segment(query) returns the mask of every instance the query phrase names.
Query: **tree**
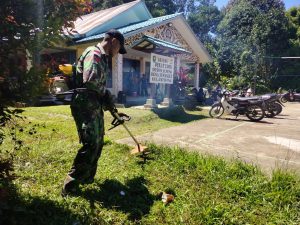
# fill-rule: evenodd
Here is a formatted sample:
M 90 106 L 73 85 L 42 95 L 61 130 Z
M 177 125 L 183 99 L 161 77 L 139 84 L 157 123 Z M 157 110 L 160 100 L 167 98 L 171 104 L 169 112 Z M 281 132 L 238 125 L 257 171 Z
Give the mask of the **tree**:
M 20 114 L 23 110 L 8 108 L 12 103 L 18 101 L 28 101 L 41 92 L 43 81 L 43 72 L 38 65 L 39 59 L 39 51 L 43 48 L 52 46 L 63 37 L 63 29 L 73 30 L 73 22 L 77 17 L 90 11 L 91 7 L 90 1 L 77 0 L 2 0 L 0 11 L 0 146 L 5 138 L 4 127 L 13 124 L 13 132 L 10 133 L 12 141 L 16 142 L 12 153 L 6 149 L 0 149 L 0 179 L 6 179 L 10 181 L 13 177 L 11 173 L 13 169 L 12 163 L 13 153 L 22 145 L 22 141 L 17 139 L 15 135 L 16 128 L 20 128 L 16 123 L 15 118 L 20 118 Z M 31 59 L 32 66 L 28 65 Z
M 203 43 L 211 42 L 214 36 L 216 35 L 217 27 L 222 18 L 221 12 L 220 12 L 218 8 L 214 5 L 215 1 L 211 1 L 204 0 L 200 1 L 199 1 L 196 7 L 188 16 L 188 22 L 191 27 L 198 37 Z
M 0 98 L 2 107 L 12 101 L 26 101 L 33 97 L 40 92 L 43 80 L 40 68 L 37 64 L 39 61 L 39 52 L 42 48 L 46 48 L 53 45 L 63 38 L 62 34 L 63 28 L 71 30 L 73 27 L 73 21 L 78 17 L 90 11 L 90 1 L 78 0 L 4 0 L 1 2 L 0 17 L 0 78 Z M 33 67 L 29 69 L 29 58 L 33 63 Z
M 197 6 L 199 1 L 197 0 L 173 0 L 173 1 L 176 6 L 176 10 L 177 8 L 176 12 L 182 12 L 186 18 L 189 14 L 189 13 L 194 11 L 196 6 Z M 210 0 L 205 0 L 208 1 Z
M 146 5 L 153 17 L 157 17 L 175 13 L 177 9 L 176 5 L 175 4 L 172 0 L 167 0 L 163 1 L 159 0 L 145 0 Z M 126 3 L 134 1 L 135 0 L 114 0 L 110 1 L 106 0 L 93 0 L 93 5 L 94 11 L 97 11 L 117 6 Z
M 282 65 L 282 69 L 277 73 L 280 75 L 284 75 L 276 78 L 273 83 L 273 87 L 276 88 L 282 87 L 286 89 L 297 89 L 300 91 L 299 87 L 300 87 L 300 59 L 275 59 Z M 289 47 L 283 55 L 283 56 L 296 57 L 300 57 L 300 7 L 291 7 L 286 13 L 288 20 L 288 33 Z
M 93 10 L 94 11 L 98 11 L 100 10 L 109 8 L 114 7 L 120 5 L 124 3 L 127 3 L 135 0 L 126 0 L 128 1 L 124 0 L 92 0 Z
M 289 9 L 286 13 L 286 15 L 289 21 L 289 38 L 293 43 L 294 45 L 299 46 L 300 44 L 300 6 L 298 7 L 293 7 Z
M 172 0 L 163 0 L 165 1 L 157 0 L 145 0 L 145 3 L 146 5 L 153 17 L 158 17 L 166 15 L 175 13 L 176 11 L 176 6 Z
M 260 82 L 267 86 L 270 86 L 270 81 L 272 77 L 281 66 L 268 58 L 269 56 L 278 56 L 284 52 L 288 47 L 287 28 L 288 23 L 285 14 L 284 3 L 280 0 L 231 0 L 225 10 L 225 15 L 218 28 L 219 35 L 218 40 L 220 61 L 222 61 L 221 66 L 222 70 L 235 76 L 244 76 L 249 82 Z

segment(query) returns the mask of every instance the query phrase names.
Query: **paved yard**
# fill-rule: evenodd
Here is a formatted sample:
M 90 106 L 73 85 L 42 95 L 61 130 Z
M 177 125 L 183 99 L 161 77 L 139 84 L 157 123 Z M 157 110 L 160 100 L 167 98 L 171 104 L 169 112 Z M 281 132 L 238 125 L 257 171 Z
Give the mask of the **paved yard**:
M 150 134 L 139 136 L 137 138 L 141 143 L 150 142 L 170 146 L 177 146 L 184 147 L 189 150 L 198 151 L 202 153 L 223 156 L 227 158 L 239 158 L 247 162 L 259 165 L 269 174 L 275 167 L 288 168 L 293 170 L 300 174 L 300 103 L 287 103 L 281 114 L 274 118 L 268 119 L 264 118 L 261 122 L 255 123 L 251 122 L 245 117 L 238 117 L 238 120 L 231 116 L 223 119 L 207 119 L 178 126 L 160 130 Z M 117 142 L 133 145 L 131 138 L 125 138 Z

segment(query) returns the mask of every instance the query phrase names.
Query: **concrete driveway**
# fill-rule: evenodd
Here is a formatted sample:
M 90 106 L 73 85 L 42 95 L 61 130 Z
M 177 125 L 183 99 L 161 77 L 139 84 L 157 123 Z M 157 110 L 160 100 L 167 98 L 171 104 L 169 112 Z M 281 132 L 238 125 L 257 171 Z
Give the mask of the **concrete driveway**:
M 260 122 L 255 123 L 250 121 L 245 117 L 240 116 L 237 120 L 232 115 L 222 119 L 207 119 L 189 123 L 174 127 L 163 129 L 150 134 L 139 136 L 136 138 L 142 143 L 151 142 L 157 144 L 169 146 L 178 146 L 183 147 L 189 150 L 196 151 L 201 153 L 221 156 L 228 159 L 233 158 L 238 158 L 244 161 L 258 165 L 267 173 L 271 173 L 274 168 L 291 169 L 300 174 L 300 103 L 287 103 L 281 114 L 274 118 L 265 118 Z M 129 137 L 118 141 L 120 143 L 135 145 Z

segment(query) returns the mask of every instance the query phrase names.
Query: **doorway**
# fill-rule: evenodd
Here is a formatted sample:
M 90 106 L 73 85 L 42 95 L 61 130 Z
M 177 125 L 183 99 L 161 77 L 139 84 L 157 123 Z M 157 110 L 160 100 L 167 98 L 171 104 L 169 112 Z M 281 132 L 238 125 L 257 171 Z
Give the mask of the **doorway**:
M 123 90 L 127 96 L 133 96 L 135 97 L 140 95 L 140 61 L 138 60 L 128 59 L 124 58 L 123 65 Z

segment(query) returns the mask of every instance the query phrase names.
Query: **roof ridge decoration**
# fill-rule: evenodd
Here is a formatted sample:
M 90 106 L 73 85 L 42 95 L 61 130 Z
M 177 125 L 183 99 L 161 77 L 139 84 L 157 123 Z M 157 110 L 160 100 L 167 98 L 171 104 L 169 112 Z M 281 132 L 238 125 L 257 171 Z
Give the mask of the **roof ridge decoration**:
M 147 20 L 140 22 L 135 23 L 130 25 L 117 28 L 116 29 L 120 31 L 125 37 L 129 35 L 129 34 L 142 28 L 147 28 L 148 30 L 150 26 L 161 24 L 159 23 L 165 22 L 170 19 L 172 19 L 178 16 L 182 15 L 182 13 L 176 13 L 172 14 L 159 17 L 151 18 Z M 103 38 L 105 33 L 100 33 L 102 34 L 99 34 L 84 38 L 76 41 L 77 44 L 92 41 Z

